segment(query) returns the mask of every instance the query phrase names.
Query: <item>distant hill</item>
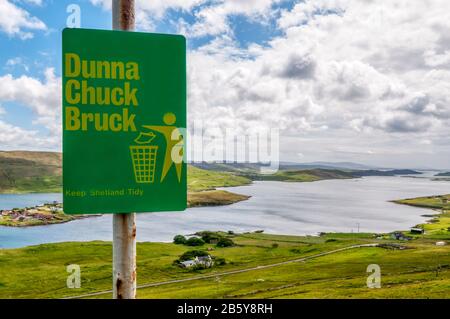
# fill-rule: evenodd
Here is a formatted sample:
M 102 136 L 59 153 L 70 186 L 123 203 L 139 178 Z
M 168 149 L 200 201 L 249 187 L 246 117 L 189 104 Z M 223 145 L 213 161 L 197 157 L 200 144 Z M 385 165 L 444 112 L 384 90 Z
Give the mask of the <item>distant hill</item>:
M 417 171 L 406 169 L 396 169 L 394 170 L 371 170 L 353 171 L 352 173 L 355 177 L 372 176 L 389 176 L 408 175 L 418 175 L 423 173 Z
M 318 162 L 300 163 L 282 163 L 282 167 L 308 168 L 313 168 L 334 169 L 357 170 L 364 170 L 375 169 L 375 167 L 357 163 L 349 162 L 332 162 L 316 161 Z
M 354 170 L 365 170 L 374 169 L 374 167 L 369 166 L 361 164 L 349 162 L 317 162 L 305 163 L 283 162 L 279 162 L 279 170 L 293 170 L 316 169 L 341 170 L 351 171 Z M 193 166 L 204 169 L 221 171 L 240 172 L 259 171 L 261 167 L 268 166 L 264 164 L 254 163 L 204 163 L 191 163 Z
M 270 181 L 289 181 L 306 182 L 323 180 L 328 179 L 346 179 L 355 177 L 351 173 L 343 170 L 305 167 L 301 165 L 293 164 L 290 165 L 282 164 L 278 172 L 274 174 L 262 175 L 260 172 L 260 168 L 266 165 L 255 163 L 193 163 L 192 166 L 205 170 L 214 171 L 228 172 L 254 180 L 263 181 L 261 180 Z
M 439 173 L 434 176 L 441 177 L 448 177 L 450 176 L 450 172 L 441 172 L 443 173 Z
M 191 163 L 191 166 L 202 169 L 211 171 L 234 172 L 259 172 L 260 168 L 265 165 L 257 163 L 209 163 L 203 162 L 201 163 Z
M 351 172 L 346 172 L 341 170 L 323 169 L 312 169 L 288 170 L 284 169 L 277 172 L 277 173 L 269 175 L 255 174 L 249 173 L 242 175 L 253 180 L 278 181 L 306 182 L 310 182 L 322 180 L 337 179 L 347 179 L 354 178 Z
M 282 163 L 281 164 L 277 173 L 270 175 L 260 175 L 260 168 L 265 165 L 254 163 L 194 163 L 193 166 L 206 170 L 215 171 L 225 171 L 235 173 L 233 174 L 244 176 L 253 180 L 291 181 L 314 181 L 328 179 L 340 179 L 355 178 L 367 176 L 387 176 L 410 175 L 418 175 L 423 173 L 414 170 L 406 169 L 379 170 L 371 169 L 352 169 L 349 167 L 367 167 L 361 164 L 351 163 L 332 163 L 339 164 L 347 168 L 334 168 L 330 166 L 326 166 L 327 162 L 316 162 L 308 164 Z
M 10 193 L 19 192 L 57 192 L 61 191 L 62 181 L 62 166 L 61 162 L 63 154 L 54 152 L 42 152 L 14 151 L 8 152 L 0 151 L 0 192 L 6 192 Z

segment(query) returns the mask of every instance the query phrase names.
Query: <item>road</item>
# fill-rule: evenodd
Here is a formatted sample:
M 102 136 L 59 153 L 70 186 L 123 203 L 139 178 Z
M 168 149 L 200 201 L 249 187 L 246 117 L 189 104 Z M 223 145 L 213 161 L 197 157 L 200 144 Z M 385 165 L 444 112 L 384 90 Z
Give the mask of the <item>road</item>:
M 366 244 L 354 245 L 330 251 L 314 255 L 291 260 L 276 263 L 265 265 L 261 265 L 249 268 L 229 271 L 199 276 L 168 281 L 145 284 L 137 286 L 137 289 L 140 289 L 170 284 L 179 283 L 212 278 L 229 275 L 248 272 L 258 270 L 270 268 L 288 264 L 292 263 L 303 262 L 312 259 L 332 254 L 338 253 L 344 251 L 358 248 L 371 247 L 376 247 L 379 245 L 375 243 L 376 244 Z M 102 295 L 112 293 L 112 289 L 107 291 L 104 291 L 68 297 L 62 299 L 77 299 L 90 297 Z

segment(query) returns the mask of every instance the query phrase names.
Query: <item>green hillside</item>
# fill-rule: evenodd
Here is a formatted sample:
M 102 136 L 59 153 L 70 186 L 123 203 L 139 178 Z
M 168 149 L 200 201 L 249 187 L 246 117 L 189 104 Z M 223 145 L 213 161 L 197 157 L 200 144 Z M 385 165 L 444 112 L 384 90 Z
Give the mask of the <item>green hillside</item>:
M 354 177 L 351 173 L 339 170 L 323 169 L 308 169 L 304 170 L 281 170 L 274 174 L 270 175 L 266 175 L 247 173 L 243 175 L 253 180 L 278 181 L 303 182 L 310 182 L 322 180 L 337 179 L 349 179 Z
M 60 192 L 62 183 L 62 154 L 54 152 L 38 152 L 18 151 L 8 152 L 0 151 L 0 193 L 16 193 L 39 192 Z
M 188 191 L 196 191 L 211 190 L 220 187 L 228 187 L 246 185 L 252 183 L 249 179 L 243 176 L 239 176 L 230 172 L 216 171 L 205 170 L 188 165 Z

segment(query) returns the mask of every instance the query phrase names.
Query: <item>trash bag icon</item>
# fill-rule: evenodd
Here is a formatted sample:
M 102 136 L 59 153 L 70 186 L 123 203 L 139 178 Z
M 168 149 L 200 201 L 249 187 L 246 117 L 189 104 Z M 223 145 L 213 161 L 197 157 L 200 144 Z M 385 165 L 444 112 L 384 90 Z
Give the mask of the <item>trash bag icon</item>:
M 154 182 L 156 166 L 156 159 L 158 148 L 158 146 L 153 145 L 149 145 L 153 140 L 156 137 L 154 133 L 151 132 L 147 133 L 141 132 L 137 138 L 133 141 L 139 145 L 130 145 L 130 151 L 136 183 L 152 183 Z

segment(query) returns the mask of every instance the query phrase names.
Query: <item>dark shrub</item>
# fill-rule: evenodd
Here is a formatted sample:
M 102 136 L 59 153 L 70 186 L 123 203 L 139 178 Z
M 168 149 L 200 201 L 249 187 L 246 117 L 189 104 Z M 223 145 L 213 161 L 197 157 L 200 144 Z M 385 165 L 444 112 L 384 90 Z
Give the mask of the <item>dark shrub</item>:
M 192 237 L 188 239 L 187 240 L 185 244 L 189 246 L 201 246 L 205 244 L 205 241 L 203 239 L 196 237 Z
M 234 243 L 231 239 L 227 238 L 220 238 L 217 243 L 216 246 L 219 247 L 229 247 L 234 246 Z
M 199 232 L 195 234 L 199 236 L 203 239 L 203 241 L 206 243 L 218 242 L 219 240 L 222 236 L 219 234 L 215 232 L 207 231 L 202 231 L 204 232 Z
M 221 266 L 226 264 L 226 262 L 224 258 L 220 257 L 215 257 L 214 260 L 214 264 L 217 266 Z
M 277 243 L 272 243 L 271 247 L 272 245 L 272 248 L 278 248 L 279 246 L 279 244 Z
M 208 256 L 209 255 L 206 251 L 198 250 L 191 250 L 184 253 L 184 254 L 180 256 L 179 261 L 184 261 L 193 259 L 196 257 Z
M 173 243 L 176 244 L 185 244 L 186 242 L 186 238 L 182 235 L 176 235 L 173 240 Z

